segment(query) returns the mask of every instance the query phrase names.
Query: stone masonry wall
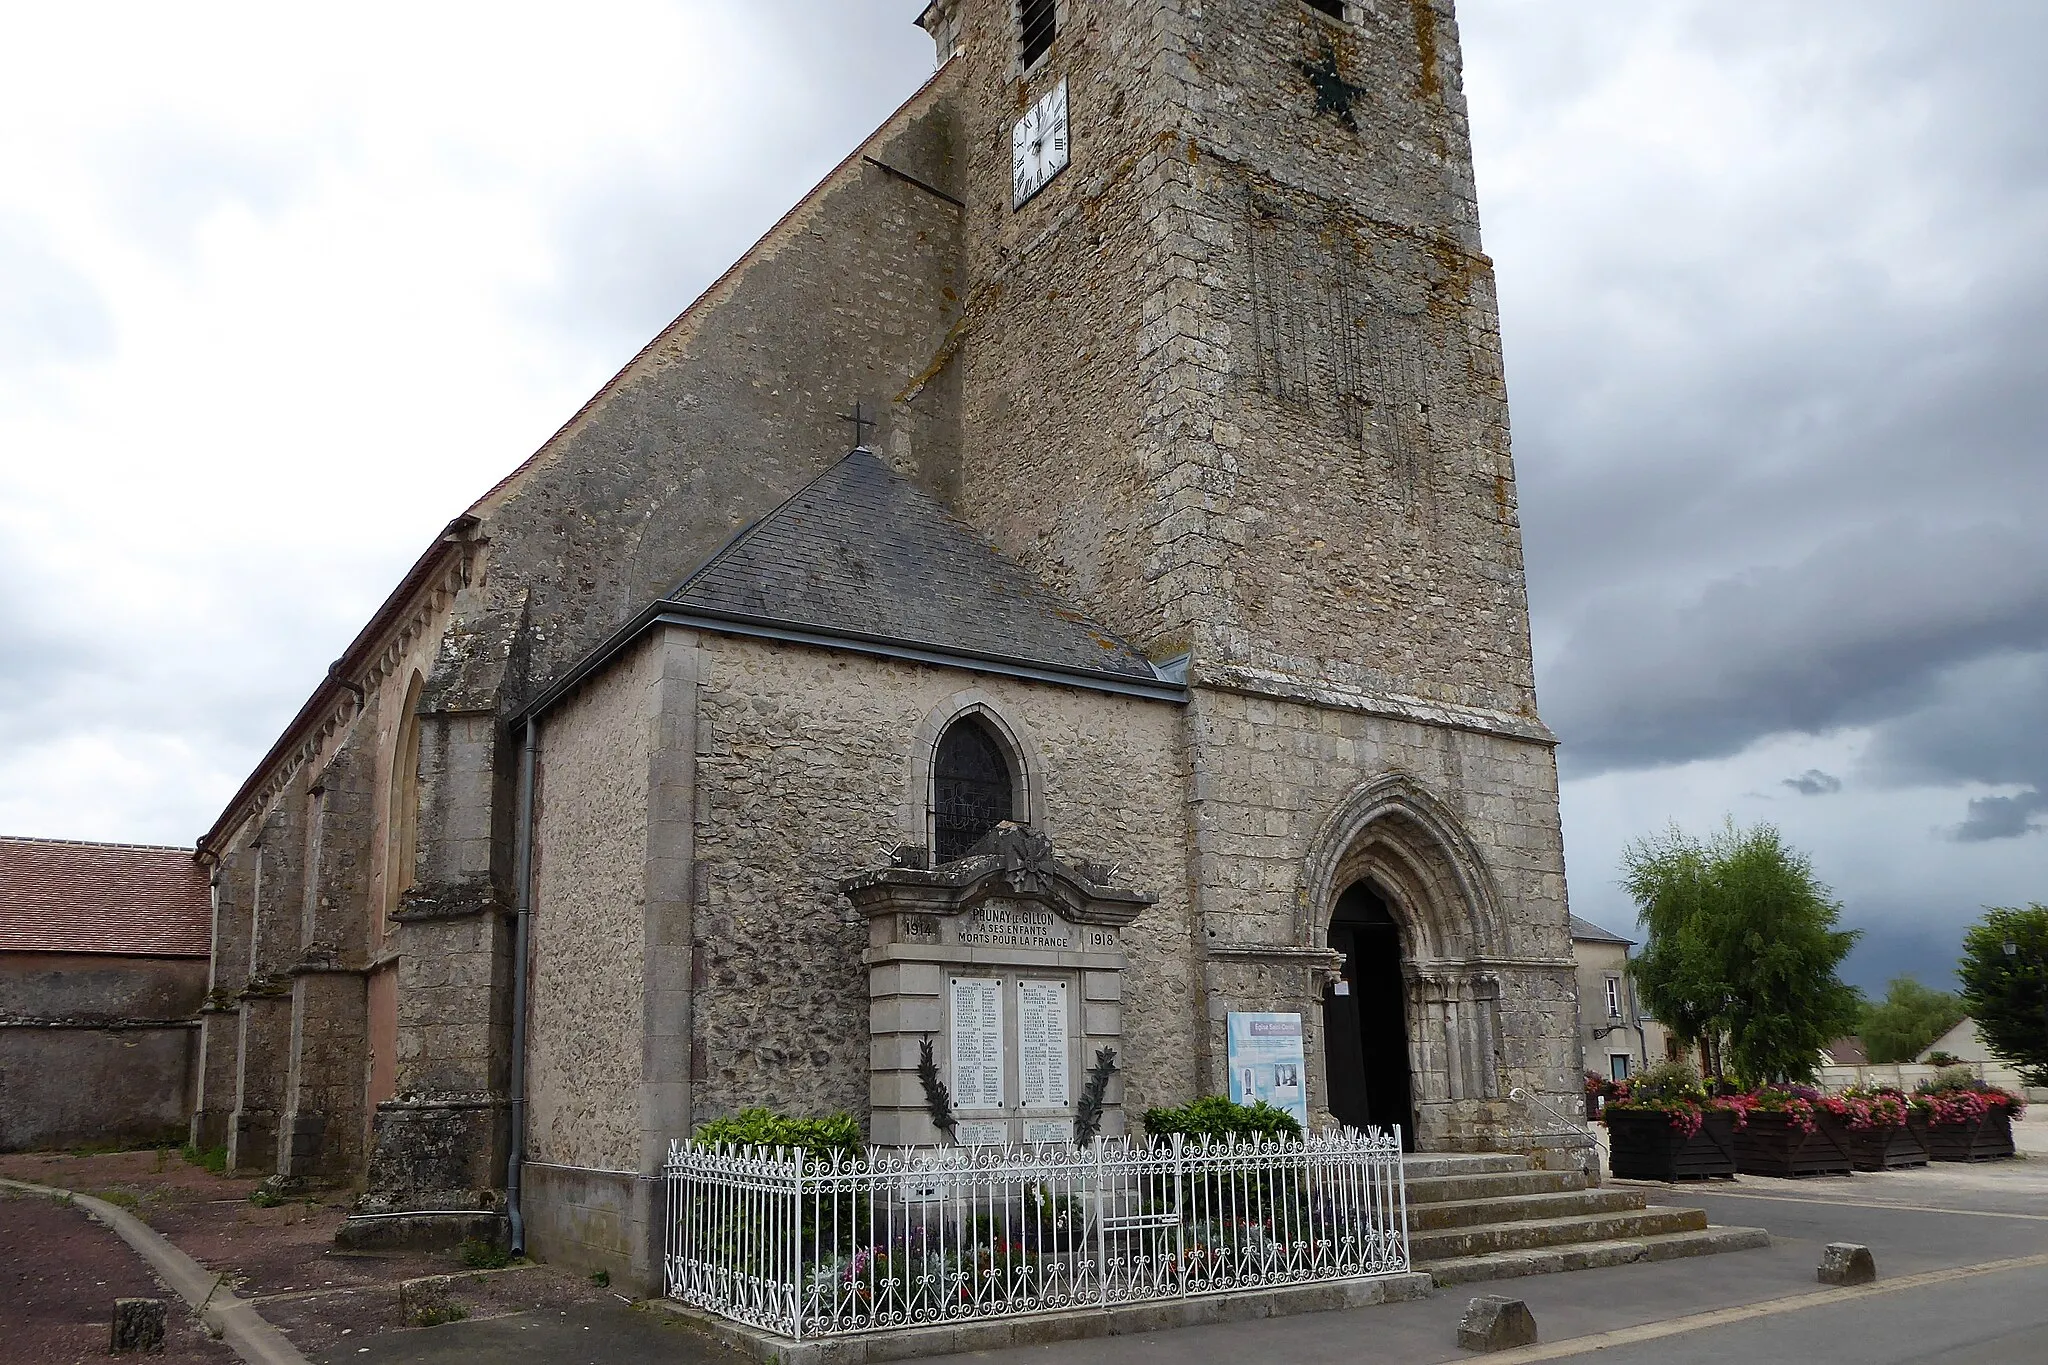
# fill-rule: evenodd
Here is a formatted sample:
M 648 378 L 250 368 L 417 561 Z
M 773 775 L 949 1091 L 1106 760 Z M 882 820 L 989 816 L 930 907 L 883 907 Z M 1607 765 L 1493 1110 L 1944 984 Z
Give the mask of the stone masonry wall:
M 1530 1125 L 1530 1114 L 1504 1101 L 1516 1084 L 1561 1101 L 1577 1091 L 1576 1016 L 1553 751 L 1546 743 L 1352 710 L 1197 688 L 1191 702 L 1196 883 L 1203 942 L 1212 946 L 1322 946 L 1331 905 L 1349 882 L 1370 873 L 1396 896 L 1409 968 L 1422 976 L 1409 1010 L 1423 1133 L 1439 1145 L 1477 1145 L 1490 1134 L 1512 1141 Z M 1432 832 L 1398 820 L 1359 834 L 1393 839 L 1393 859 L 1372 866 L 1340 860 L 1345 850 L 1318 847 L 1348 796 L 1388 778 L 1437 806 L 1469 848 L 1479 898 L 1494 914 L 1484 920 L 1449 871 L 1458 851 L 1440 848 Z M 1212 974 L 1210 1057 L 1221 1057 L 1221 1015 L 1226 1009 L 1274 1008 L 1260 999 L 1287 998 L 1305 1014 L 1312 1071 L 1321 1080 L 1320 984 L 1302 971 L 1242 955 Z M 1462 1011 L 1484 1008 L 1468 997 L 1473 988 L 1497 991 L 1498 1027 L 1451 1038 L 1446 1017 L 1432 1020 L 1421 998 L 1436 989 L 1467 990 Z M 1337 873 L 1324 888 L 1307 884 L 1309 871 L 1325 853 L 1340 855 Z
M 620 1171 L 637 1169 L 644 947 L 641 924 L 647 837 L 650 665 L 656 653 L 644 643 L 552 712 L 546 721 L 537 794 L 529 1021 L 528 1151 L 537 1162 Z
M 1123 935 L 1131 961 L 1124 984 L 1125 1110 L 1192 1099 L 1197 994 L 1189 940 L 1178 706 L 744 639 L 706 635 L 700 687 L 698 857 L 702 878 L 698 922 L 693 1073 L 696 1121 L 759 1104 L 799 1113 L 864 1112 L 868 1098 L 867 932 L 835 885 L 840 877 L 882 864 L 895 844 L 922 841 L 924 798 L 912 777 L 914 740 L 932 717 L 978 701 L 997 710 L 1032 752 L 1047 825 L 1059 854 L 1121 865 L 1117 882 L 1160 896 Z

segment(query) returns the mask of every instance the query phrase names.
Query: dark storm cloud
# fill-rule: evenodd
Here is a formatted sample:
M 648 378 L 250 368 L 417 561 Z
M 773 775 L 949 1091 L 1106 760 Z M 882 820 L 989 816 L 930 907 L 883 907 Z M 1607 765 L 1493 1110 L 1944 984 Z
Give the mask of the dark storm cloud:
M 1614 8 L 1595 5 L 1564 22 L 1552 7 L 1466 0 L 1467 50 L 1502 49 L 1490 61 L 1525 118 L 1577 127 L 1601 106 L 1590 91 L 1652 61 L 1713 59 L 1717 106 L 1694 115 L 1739 130 L 1700 155 L 1682 121 L 1675 137 L 1631 141 L 1632 129 L 1588 127 L 1573 147 L 1594 162 L 1578 195 L 1532 178 L 1528 192 L 1488 197 L 1488 126 L 1475 123 L 1490 246 L 1498 256 L 1542 701 L 1570 777 L 1731 756 L 1764 737 L 1869 727 L 1874 781 L 2020 786 L 1974 807 L 1956 837 L 2019 833 L 2048 785 L 2048 544 L 2037 514 L 2048 502 L 2048 348 L 2041 319 L 2048 316 L 2048 87 L 2032 70 L 2048 39 L 2048 7 L 2010 2 L 1978 9 L 1965 29 L 1939 9 L 1899 3 L 1631 5 L 1632 34 L 1664 33 L 1672 59 L 1651 43 L 1576 64 L 1564 49 L 1615 44 Z M 1560 50 L 1555 66 L 1501 54 Z
M 1931 536 L 1892 525 L 1828 546 L 1788 566 L 1735 572 L 1678 601 L 1658 591 L 1621 591 L 1591 597 L 1547 672 L 1546 714 L 1567 743 L 1567 759 L 1579 773 L 1726 756 L 1767 735 L 1876 724 L 1923 711 L 1937 702 L 1950 669 L 1986 657 L 2048 643 L 2048 541 L 2024 525 L 1993 524 Z
M 1975 842 L 2016 837 L 2043 829 L 2042 817 L 2048 816 L 2048 796 L 2038 791 L 2029 791 L 2016 796 L 1979 798 L 1969 801 L 1967 818 L 1953 830 L 1952 837 L 1961 842 Z
M 1818 769 L 1810 769 L 1799 776 L 1782 780 L 1780 785 L 1806 796 L 1832 795 L 1840 792 L 1844 786 L 1841 779 Z

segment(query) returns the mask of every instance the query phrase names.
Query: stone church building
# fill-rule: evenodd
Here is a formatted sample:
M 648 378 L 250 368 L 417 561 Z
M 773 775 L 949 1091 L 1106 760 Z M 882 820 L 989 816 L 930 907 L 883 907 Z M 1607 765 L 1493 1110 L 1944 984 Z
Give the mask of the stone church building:
M 448 525 L 338 660 L 199 845 L 213 877 L 215 929 L 194 1140 L 228 1145 L 235 1168 L 359 1187 L 353 1243 L 511 1233 L 536 1254 L 650 1281 L 658 1274 L 659 1166 L 669 1140 L 746 1106 L 856 1114 L 877 1143 L 936 1140 L 915 1069 L 926 1042 L 955 1089 L 963 1142 L 1063 1136 L 1090 1066 L 1112 1055 L 1105 1131 L 1226 1086 L 1226 1016 L 1291 1011 L 1305 1022 L 1307 1106 L 1319 1122 L 1400 1123 L 1421 1150 L 1545 1150 L 1580 1093 L 1553 738 L 1537 717 L 1492 265 L 1482 250 L 1452 0 L 933 0 L 918 18 L 939 50 L 934 76 L 532 456 Z

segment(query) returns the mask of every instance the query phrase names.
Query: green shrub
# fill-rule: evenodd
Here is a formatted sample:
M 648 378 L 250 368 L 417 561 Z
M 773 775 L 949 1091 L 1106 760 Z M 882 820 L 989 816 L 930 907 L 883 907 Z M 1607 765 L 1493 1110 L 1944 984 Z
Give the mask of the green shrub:
M 183 1159 L 216 1175 L 224 1174 L 227 1161 L 227 1150 L 224 1145 L 201 1149 L 187 1142 L 181 1149 Z
M 712 1120 L 697 1127 L 695 1141 L 706 1144 L 799 1149 L 814 1156 L 857 1155 L 864 1149 L 859 1122 L 844 1112 L 823 1118 L 788 1117 L 757 1106 L 727 1118 Z
M 249 1201 L 254 1205 L 261 1208 L 271 1208 L 280 1206 L 286 1201 L 284 1196 L 271 1189 L 259 1187 L 248 1194 Z
M 609 1288 L 610 1282 L 609 1271 L 603 1268 L 590 1272 L 589 1279 L 594 1286 L 601 1288 Z
M 460 1246 L 460 1256 L 464 1264 L 475 1269 L 500 1269 L 510 1265 L 512 1258 L 510 1252 L 494 1242 L 476 1238 L 468 1238 Z
M 1263 1101 L 1244 1106 L 1219 1095 L 1209 1095 L 1181 1107 L 1154 1107 L 1143 1114 L 1140 1121 L 1146 1134 L 1158 1140 L 1177 1133 L 1188 1139 L 1199 1140 L 1205 1137 L 1224 1141 L 1233 1136 L 1301 1137 L 1302 1127 L 1292 1115 Z

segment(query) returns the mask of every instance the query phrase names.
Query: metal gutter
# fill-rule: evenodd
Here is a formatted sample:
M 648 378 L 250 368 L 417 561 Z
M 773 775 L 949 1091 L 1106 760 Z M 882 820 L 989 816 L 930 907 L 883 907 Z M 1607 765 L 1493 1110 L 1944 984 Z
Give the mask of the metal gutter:
M 532 861 L 535 770 L 537 761 L 539 721 L 535 719 L 526 722 L 519 757 L 516 826 L 517 909 L 514 946 L 512 1029 L 509 1094 L 510 1106 L 510 1135 L 507 1174 L 507 1203 L 512 1255 L 525 1254 L 524 1222 L 521 1204 L 526 1098 L 527 984 L 532 903 Z

